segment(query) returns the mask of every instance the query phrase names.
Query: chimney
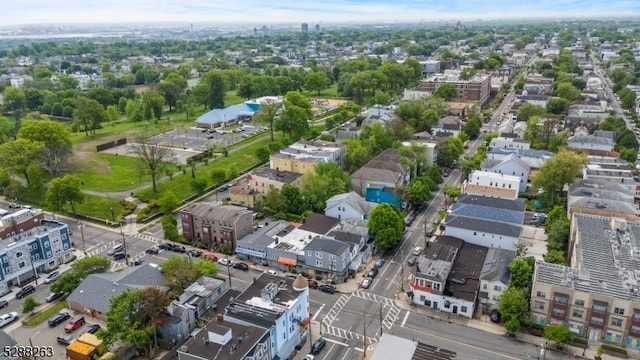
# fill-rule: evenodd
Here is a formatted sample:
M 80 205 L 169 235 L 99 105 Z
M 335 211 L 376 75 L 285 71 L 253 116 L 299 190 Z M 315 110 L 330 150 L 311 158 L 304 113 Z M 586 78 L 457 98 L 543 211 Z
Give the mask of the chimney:
M 217 313 L 216 316 L 218 322 L 223 322 L 224 318 L 224 314 L 222 313 Z

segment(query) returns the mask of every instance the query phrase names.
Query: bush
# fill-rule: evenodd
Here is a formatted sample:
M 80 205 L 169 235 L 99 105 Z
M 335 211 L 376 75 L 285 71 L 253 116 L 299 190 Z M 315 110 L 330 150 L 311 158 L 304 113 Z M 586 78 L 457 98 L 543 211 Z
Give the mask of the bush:
M 220 252 L 225 255 L 231 255 L 232 253 L 230 248 L 225 244 L 221 246 Z
M 588 340 L 584 338 L 578 337 L 573 337 L 572 342 L 577 344 L 584 345 L 588 345 Z
M 607 351 L 614 353 L 621 354 L 627 356 L 627 350 L 625 349 L 610 345 L 604 344 L 602 345 L 601 346 L 602 350 Z
M 322 276 L 321 275 L 317 275 L 316 274 L 315 279 L 319 281 L 322 280 Z
M 122 207 L 121 215 L 122 217 L 123 218 L 130 214 L 134 212 L 137 207 L 135 203 L 124 200 L 126 199 L 121 199 L 119 202 Z

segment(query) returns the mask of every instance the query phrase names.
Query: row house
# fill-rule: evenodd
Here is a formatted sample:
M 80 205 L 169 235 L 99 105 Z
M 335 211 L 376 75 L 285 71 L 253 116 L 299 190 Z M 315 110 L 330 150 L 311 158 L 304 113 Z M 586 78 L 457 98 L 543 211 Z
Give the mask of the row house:
M 409 183 L 411 174 L 410 166 L 403 164 L 402 157 L 397 149 L 387 149 L 371 160 L 351 175 L 352 187 L 355 191 L 364 196 L 367 201 L 378 203 L 389 203 L 400 208 L 401 204 L 400 199 L 394 194 L 394 190 L 397 185 L 405 185 Z
M 55 269 L 62 264 L 74 260 L 68 226 L 61 222 L 42 218 L 37 216 L 30 216 L 28 221 L 32 221 L 32 225 L 38 224 L 23 231 L 11 232 L 4 236 L 0 242 L 0 294 L 5 294 L 11 291 L 11 286 L 20 286 L 30 281 L 39 274 L 49 272 Z M 27 214 L 31 215 L 31 209 L 25 209 L 11 215 L 18 216 Z M 7 216 L 2 219 L 6 220 Z
M 555 157 L 555 153 L 544 150 L 531 149 L 527 150 L 518 149 L 496 148 L 491 147 L 487 151 L 487 159 L 498 160 L 503 160 L 513 154 L 530 166 L 531 169 L 539 169 L 544 163 L 547 160 Z
M 225 245 L 230 249 L 234 249 L 238 240 L 253 232 L 253 212 L 245 208 L 234 205 L 220 205 L 217 203 L 203 202 L 192 204 L 180 212 L 180 216 L 182 227 L 184 237 L 193 245 L 200 242 L 210 249 L 219 246 Z
M 483 107 L 489 104 L 491 87 L 491 76 L 486 74 L 477 74 L 466 80 L 461 79 L 461 71 L 457 70 L 445 70 L 445 72 L 432 75 L 422 80 L 419 84 L 416 89 L 427 94 L 433 94 L 441 84 L 451 84 L 455 86 L 457 91 L 456 97 L 450 100 L 454 102 L 471 102 L 478 103 L 479 106 Z
M 509 270 L 509 266 L 516 257 L 516 252 L 512 250 L 493 248 L 489 248 L 482 269 L 480 276 L 480 282 L 479 303 L 481 304 L 483 313 L 487 313 L 494 309 L 497 309 L 502 293 L 507 289 L 511 278 L 511 274 Z
M 463 182 L 462 189 L 462 193 L 467 194 L 494 196 L 509 199 L 517 199 L 519 192 L 521 180 L 519 176 L 508 175 L 501 173 L 497 173 L 486 171 L 475 170 L 470 174 L 468 179 Z
M 515 176 L 520 178 L 519 190 L 522 194 L 526 191 L 528 183 L 528 178 L 530 169 L 529 165 L 514 154 L 511 154 L 505 158 L 500 160 L 488 159 L 483 160 L 480 166 L 480 170 L 490 172 Z
M 409 289 L 407 294 L 413 303 L 441 311 L 466 317 L 472 318 L 478 301 L 479 287 L 479 279 L 487 253 L 487 248 L 480 246 L 466 243 L 458 238 L 447 236 L 440 236 L 426 249 L 424 254 L 418 257 L 415 272 L 410 276 Z
M 637 250 L 640 246 L 640 221 L 629 222 L 624 219 L 578 213 L 574 213 L 572 219 L 570 245 L 570 266 L 566 266 L 538 261 L 535 266 L 530 303 L 532 322 L 543 325 L 553 323 L 566 325 L 575 335 L 594 341 L 600 341 L 637 350 L 640 349 L 640 305 L 639 274 L 640 256 Z

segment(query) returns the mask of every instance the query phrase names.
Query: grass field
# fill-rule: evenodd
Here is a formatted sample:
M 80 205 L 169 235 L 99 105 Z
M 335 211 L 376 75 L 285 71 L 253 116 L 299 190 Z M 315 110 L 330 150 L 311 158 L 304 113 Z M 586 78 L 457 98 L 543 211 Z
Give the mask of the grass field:
M 92 158 L 82 160 L 83 166 L 78 168 L 76 175 L 82 181 L 82 185 L 84 189 L 96 191 L 122 191 L 132 189 L 150 181 L 150 176 L 141 174 L 140 168 L 142 165 L 140 160 L 126 156 L 117 156 L 109 154 L 97 153 L 90 157 Z M 108 178 L 108 183 L 104 180 Z

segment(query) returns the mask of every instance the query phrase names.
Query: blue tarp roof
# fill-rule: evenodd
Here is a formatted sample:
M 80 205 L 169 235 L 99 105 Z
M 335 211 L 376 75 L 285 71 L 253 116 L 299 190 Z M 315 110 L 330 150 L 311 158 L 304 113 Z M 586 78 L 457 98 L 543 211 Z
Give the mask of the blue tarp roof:
M 196 119 L 196 123 L 215 124 L 231 121 L 236 119 L 241 116 L 253 116 L 257 112 L 259 108 L 259 104 L 249 104 L 243 103 L 241 104 L 233 105 L 228 107 L 224 109 L 214 109 L 202 115 Z

